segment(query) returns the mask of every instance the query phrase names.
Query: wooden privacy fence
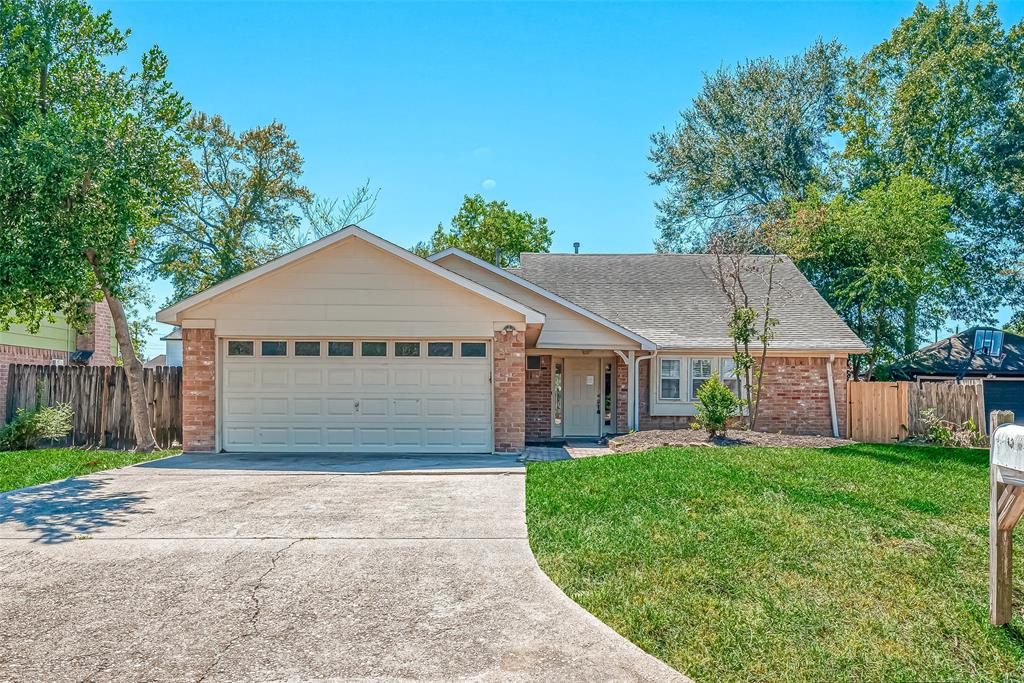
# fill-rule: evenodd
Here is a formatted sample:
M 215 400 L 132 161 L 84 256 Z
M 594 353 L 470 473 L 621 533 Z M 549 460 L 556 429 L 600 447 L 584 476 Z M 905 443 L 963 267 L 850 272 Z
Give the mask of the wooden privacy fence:
M 946 382 L 868 382 L 850 381 L 848 385 L 848 434 L 853 440 L 870 443 L 891 443 L 927 433 L 927 426 L 921 415 L 927 410 L 934 410 L 934 417 L 960 425 L 970 418 L 981 431 L 985 428 L 983 385 L 979 382 L 960 383 Z
M 36 407 L 37 394 L 45 406 L 68 402 L 74 412 L 74 429 L 62 445 L 93 446 L 104 448 L 125 449 L 134 447 L 136 443 L 132 422 L 132 413 L 126 373 L 121 366 L 74 366 L 10 365 L 6 401 L 8 419 L 14 416 L 16 409 Z M 144 379 L 150 416 L 158 445 L 164 449 L 182 442 L 181 367 L 158 367 L 144 369 Z

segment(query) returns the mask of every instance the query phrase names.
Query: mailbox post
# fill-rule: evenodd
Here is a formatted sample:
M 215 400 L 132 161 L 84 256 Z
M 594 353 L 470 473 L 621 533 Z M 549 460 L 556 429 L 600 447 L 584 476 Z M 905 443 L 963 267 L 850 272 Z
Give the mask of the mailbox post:
M 989 508 L 990 582 L 990 624 L 1003 625 L 1009 622 L 1012 614 L 1012 531 L 1024 512 L 1024 427 L 1008 424 L 1013 421 L 1013 412 L 992 411 L 990 426 L 990 504 Z

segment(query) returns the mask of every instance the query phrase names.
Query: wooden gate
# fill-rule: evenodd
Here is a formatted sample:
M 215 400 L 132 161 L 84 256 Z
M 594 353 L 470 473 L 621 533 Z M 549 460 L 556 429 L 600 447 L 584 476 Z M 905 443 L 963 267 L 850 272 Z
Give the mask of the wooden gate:
M 69 403 L 74 411 L 73 431 L 62 445 L 97 446 L 102 448 L 125 449 L 135 447 L 130 397 L 124 368 L 117 366 L 74 366 L 10 365 L 6 398 L 8 419 L 14 416 L 16 409 L 35 407 L 39 398 L 42 404 Z M 144 369 L 144 379 L 150 416 L 158 446 L 168 448 L 182 441 L 181 367 L 158 367 Z
M 903 440 L 908 436 L 908 382 L 868 382 L 850 381 L 847 388 L 848 403 L 849 437 L 856 441 L 871 443 L 891 443 Z

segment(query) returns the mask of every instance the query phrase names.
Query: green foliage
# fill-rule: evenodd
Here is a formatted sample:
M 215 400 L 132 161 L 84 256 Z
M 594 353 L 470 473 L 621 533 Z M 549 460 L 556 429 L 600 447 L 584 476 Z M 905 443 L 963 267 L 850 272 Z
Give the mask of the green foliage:
M 884 183 L 903 173 L 927 180 L 949 198 L 952 217 L 970 281 L 948 292 L 950 313 L 963 320 L 987 318 L 1014 285 L 1024 295 L 1018 255 L 1024 248 L 1024 231 L 1020 230 L 1021 206 L 1024 201 L 1024 21 L 1004 30 L 996 4 L 974 5 L 962 1 L 929 6 L 922 3 L 894 29 L 889 38 L 870 49 L 849 71 L 837 128 L 846 137 L 842 157 L 849 182 L 855 192 Z
M 867 374 L 877 365 L 917 349 L 923 332 L 942 323 L 951 312 L 952 291 L 962 285 L 967 264 L 951 237 L 950 199 L 923 179 L 904 174 L 866 188 L 851 198 L 841 193 L 826 203 L 817 192 L 804 201 L 791 203 L 791 217 L 786 236 L 787 247 L 809 279 L 869 347 Z
M 959 424 L 938 418 L 933 408 L 929 408 L 922 411 L 921 416 L 926 425 L 925 439 L 930 443 L 942 447 L 969 448 L 987 445 L 987 437 L 978 427 L 971 418 Z
M 283 124 L 275 122 L 236 133 L 220 116 L 199 113 L 189 119 L 184 137 L 190 146 L 190 155 L 183 161 L 189 190 L 184 200 L 175 204 L 169 218 L 157 228 L 150 272 L 171 279 L 175 299 L 183 299 L 218 283 L 259 266 L 291 250 L 372 215 L 377 197 L 367 182 L 345 200 L 318 198 L 300 182 L 304 163 L 296 142 L 288 136 Z
M 1024 336 L 1024 311 L 1015 312 L 1005 327 L 1005 330 L 1011 333 Z
M 717 373 L 713 373 L 711 378 L 701 384 L 697 391 L 697 421 L 700 426 L 709 432 L 709 437 L 725 436 L 728 419 L 738 414 L 743 404 L 720 379 Z
M 88 321 L 90 303 L 99 298 L 98 286 L 120 299 L 129 296 L 142 254 L 151 242 L 152 230 L 183 191 L 181 127 L 189 108 L 165 78 L 168 60 L 156 46 L 143 54 L 138 71 L 112 67 L 127 48 L 127 34 L 114 27 L 109 12 L 95 15 L 79 0 L 0 0 L 0 305 L 0 326 L 18 321 L 35 330 L 43 317 L 59 312 L 81 330 Z M 93 253 L 95 266 L 86 258 Z
M 13 420 L 0 430 L 0 451 L 22 450 L 36 447 L 43 439 L 56 440 L 64 439 L 71 431 L 74 413 L 69 404 L 58 403 L 54 406 L 39 406 L 31 409 L 19 408 Z
M 771 217 L 774 207 L 786 197 L 801 196 L 805 187 L 820 179 L 830 151 L 826 134 L 838 95 L 844 50 L 837 42 L 817 42 L 801 55 L 781 62 L 773 58 L 750 60 L 732 69 L 723 68 L 706 77 L 701 91 L 673 130 L 653 134 L 650 158 L 656 168 L 649 176 L 655 184 L 666 186 L 666 197 L 658 203 L 660 236 L 656 245 L 660 251 L 703 250 L 708 232 L 731 232 L 750 223 L 759 224 Z
M 517 266 L 522 252 L 546 252 L 550 249 L 553 233 L 547 226 L 547 218 L 535 217 L 528 212 L 511 210 L 505 201 L 486 201 L 481 194 L 472 196 L 466 196 L 457 214 L 453 217 L 448 231 L 440 223 L 429 240 L 415 245 L 411 250 L 423 257 L 454 247 L 458 248 L 489 263 L 494 263 L 497 250 L 501 250 L 500 267 Z

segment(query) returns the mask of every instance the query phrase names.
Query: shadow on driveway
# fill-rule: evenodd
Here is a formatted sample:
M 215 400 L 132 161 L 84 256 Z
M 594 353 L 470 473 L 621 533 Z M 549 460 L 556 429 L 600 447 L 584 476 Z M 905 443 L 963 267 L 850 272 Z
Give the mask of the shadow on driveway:
M 211 470 L 280 473 L 325 473 L 348 474 L 406 473 L 425 473 L 443 471 L 473 472 L 498 471 L 523 471 L 524 467 L 517 455 L 407 454 L 287 454 L 231 453 L 227 454 L 185 454 L 139 464 L 133 467 L 139 469 Z
M 74 478 L 0 494 L 0 525 L 14 523 L 18 524 L 17 533 L 34 532 L 40 535 L 33 541 L 50 544 L 73 540 L 76 536 L 89 535 L 106 529 L 125 525 L 132 515 L 150 512 L 142 507 L 146 497 L 136 493 L 102 493 L 105 480 L 93 478 Z M 0 529 L 0 536 L 5 535 L 5 529 Z

